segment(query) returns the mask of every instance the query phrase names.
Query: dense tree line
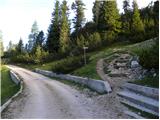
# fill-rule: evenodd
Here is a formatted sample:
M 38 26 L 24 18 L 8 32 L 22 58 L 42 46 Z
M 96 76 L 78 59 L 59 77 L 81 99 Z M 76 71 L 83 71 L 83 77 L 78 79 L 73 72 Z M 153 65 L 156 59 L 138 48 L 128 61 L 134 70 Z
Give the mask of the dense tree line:
M 150 3 L 146 8 L 139 9 L 136 0 L 134 0 L 131 6 L 129 0 L 123 0 L 123 7 L 124 13 L 119 13 L 117 6 L 116 0 L 108 1 L 103 1 L 95 0 L 92 10 L 93 12 L 93 21 L 86 22 L 84 14 L 85 6 L 82 0 L 75 0 L 70 8 L 69 8 L 66 0 L 63 0 L 62 3 L 56 0 L 52 14 L 52 18 L 48 29 L 48 33 L 46 37 L 43 32 L 38 30 L 37 22 L 34 22 L 33 27 L 32 25 L 30 36 L 29 34 L 29 39 L 28 43 L 24 47 L 22 39 L 20 39 L 19 43 L 15 46 L 10 43 L 8 50 L 8 55 L 13 56 L 13 61 L 24 62 L 38 63 L 42 63 L 48 61 L 52 61 L 56 59 L 60 59 L 69 56 L 77 56 L 83 52 L 83 47 L 86 46 L 88 47 L 88 51 L 93 51 L 100 47 L 108 46 L 113 43 L 116 42 L 128 41 L 129 42 L 137 42 L 152 38 L 158 36 L 159 30 L 158 25 L 159 27 L 159 1 L 154 2 Z M 71 20 L 69 19 L 70 12 L 69 14 L 69 9 L 73 10 L 75 14 L 74 18 Z M 71 25 L 73 25 L 73 29 L 71 29 Z
M 2 32 L 0 30 L 0 56 L 1 58 L 4 54 L 4 48 L 2 38 Z

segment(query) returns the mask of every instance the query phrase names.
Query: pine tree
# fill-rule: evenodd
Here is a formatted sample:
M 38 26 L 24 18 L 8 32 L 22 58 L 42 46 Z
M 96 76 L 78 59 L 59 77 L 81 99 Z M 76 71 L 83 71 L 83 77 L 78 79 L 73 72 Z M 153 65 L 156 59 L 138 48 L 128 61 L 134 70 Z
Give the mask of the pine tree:
M 129 0 L 124 0 L 123 2 L 123 6 L 124 14 L 122 16 L 122 28 L 123 32 L 129 34 L 131 29 L 131 12 L 129 2 Z
M 48 48 L 49 53 L 53 53 L 55 52 L 56 54 L 59 50 L 59 46 L 60 30 L 60 15 L 61 17 L 60 12 L 60 7 L 59 2 L 60 1 L 56 0 L 55 7 L 55 9 L 53 10 L 51 23 L 48 30 L 48 36 L 46 44 L 47 46 L 47 50 Z
M 72 10 L 74 10 L 75 14 L 75 16 L 73 20 L 75 31 L 76 34 L 78 34 L 78 32 L 82 27 L 83 26 L 85 21 L 84 10 L 85 9 L 84 6 L 85 6 L 83 2 L 81 1 L 83 0 L 76 0 L 72 5 Z
M 23 40 L 20 38 L 19 42 L 16 48 L 16 51 L 18 54 L 22 54 L 24 51 Z
M 159 33 L 159 0 L 155 1 L 154 4 L 153 8 L 154 18 L 155 28 L 154 31 L 155 29 L 155 34 L 158 35 Z
M 25 52 L 28 52 L 28 44 L 26 42 L 25 46 L 24 50 L 25 48 Z
M 121 27 L 120 16 L 117 8 L 117 4 L 115 0 L 111 1 L 103 1 L 103 3 L 100 11 L 101 11 L 99 15 L 100 15 L 99 20 L 100 27 L 99 28 L 104 31 L 105 31 L 105 34 L 108 34 L 103 36 L 109 36 L 107 37 L 107 41 L 108 41 L 112 42 L 116 37 L 118 32 L 119 33 L 121 29 Z
M 41 30 L 37 36 L 36 41 L 36 47 L 38 44 L 41 48 L 42 46 L 42 45 L 45 39 L 44 34 L 43 30 L 42 32 Z
M 13 45 L 12 41 L 9 41 L 9 42 L 7 49 L 8 53 L 9 52 L 13 49 L 14 49 L 14 45 Z
M 4 54 L 4 50 L 2 38 L 2 32 L 0 30 L 0 56 L 1 58 Z
M 102 2 L 103 1 L 95 0 L 94 5 L 92 9 L 93 16 L 93 20 L 96 24 L 97 26 L 99 19 L 100 10 Z
M 140 17 L 140 15 L 138 7 L 136 0 L 134 0 L 133 3 L 133 10 L 132 23 L 132 33 L 136 34 L 139 33 L 144 32 L 144 27 L 142 21 Z
M 99 33 L 97 32 L 93 33 L 93 34 L 89 36 L 89 49 L 92 49 L 93 50 L 101 46 L 101 38 Z
M 61 22 L 60 37 L 60 51 L 61 53 L 65 53 L 68 52 L 68 51 L 70 47 L 70 30 L 68 16 L 69 18 L 68 14 L 69 16 L 68 10 L 70 9 L 67 7 L 67 3 L 66 0 L 65 0 L 62 2 L 61 9 L 61 13 L 62 15 Z
M 84 46 L 88 46 L 89 44 L 87 40 L 86 40 L 82 34 L 81 33 L 80 37 L 77 37 L 77 44 L 80 49 L 83 49 Z
M 38 45 L 35 51 L 35 59 L 34 60 L 36 64 L 37 62 L 37 64 L 41 62 L 41 47 Z
M 28 51 L 31 52 L 35 44 L 37 36 L 39 32 L 37 22 L 35 21 L 32 26 L 31 31 L 31 33 L 29 35 L 28 47 Z
M 133 10 L 132 21 L 131 28 L 132 36 L 131 40 L 134 42 L 138 42 L 144 40 L 144 26 L 141 19 L 140 14 L 136 0 L 133 0 Z
M 153 38 L 153 37 L 155 34 L 154 22 L 154 18 L 153 15 L 154 17 L 153 12 L 153 2 L 149 3 L 150 4 L 146 7 L 141 9 L 140 12 L 141 19 L 143 23 L 145 32 L 145 38 L 148 39 Z

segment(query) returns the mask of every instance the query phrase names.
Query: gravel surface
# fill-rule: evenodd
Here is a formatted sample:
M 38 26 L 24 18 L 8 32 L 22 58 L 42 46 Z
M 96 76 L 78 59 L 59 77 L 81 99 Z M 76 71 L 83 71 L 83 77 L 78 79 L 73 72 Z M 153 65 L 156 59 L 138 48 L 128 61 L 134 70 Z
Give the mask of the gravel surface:
M 103 106 L 106 106 L 104 110 L 105 110 L 108 108 L 110 110 L 112 109 L 111 113 L 109 113 L 113 115 L 111 116 L 115 116 L 114 112 L 118 113 L 116 115 L 117 118 L 128 118 L 124 115 L 124 111 L 129 111 L 128 108 L 127 108 L 122 104 L 121 103 L 122 98 L 118 97 L 117 93 L 121 91 L 121 86 L 127 82 L 135 80 L 141 73 L 139 67 L 134 69 L 131 69 L 130 66 L 128 66 L 131 60 L 132 56 L 128 54 L 123 53 L 121 54 L 115 55 L 118 56 L 112 59 L 108 62 L 103 59 L 100 59 L 97 63 L 97 72 L 104 81 L 108 81 L 110 84 L 112 88 L 112 93 L 108 94 L 109 95 L 99 96 L 100 101 L 97 100 L 96 101 L 98 102 L 103 101 L 101 103 L 104 103 Z M 107 75 L 106 72 L 105 74 L 104 67 L 107 67 L 107 70 L 110 71 Z M 113 74 L 114 72 L 115 76 L 113 77 L 112 77 L 108 74 Z M 123 74 L 127 76 L 122 76 Z M 107 66 L 104 66 L 105 65 Z
M 24 118 L 40 118 L 38 119 L 47 118 L 45 119 L 50 118 L 54 119 L 59 118 L 59 119 L 68 118 L 91 118 L 89 119 L 96 118 L 103 118 L 107 119 L 118 118 L 130 118 L 124 114 L 123 111 L 127 109 L 121 105 L 118 100 L 119 98 L 115 95 L 116 93 L 114 92 L 110 94 L 102 95 L 98 95 L 98 94 L 87 89 L 80 91 L 72 87 L 55 80 L 53 80 L 49 78 L 44 76 L 19 67 L 13 66 L 8 66 L 12 69 L 22 77 L 24 82 L 24 89 L 22 93 L 10 103 L 8 107 L 2 112 L 2 118 L 13 118 L 11 119 L 19 118 L 23 119 Z

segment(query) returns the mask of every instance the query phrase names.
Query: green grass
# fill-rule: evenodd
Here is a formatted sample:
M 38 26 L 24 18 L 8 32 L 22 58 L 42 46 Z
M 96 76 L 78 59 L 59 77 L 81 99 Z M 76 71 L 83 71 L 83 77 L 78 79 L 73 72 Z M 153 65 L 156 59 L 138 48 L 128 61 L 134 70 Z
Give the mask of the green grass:
M 129 109 L 134 112 L 138 114 L 139 113 L 141 114 L 139 115 L 145 118 L 152 119 L 158 119 L 159 117 L 146 112 L 140 110 L 136 108 L 130 106 L 124 103 L 121 103 L 124 105 Z
M 15 84 L 11 79 L 10 77 L 9 70 L 6 66 L 3 65 L 1 68 L 1 78 L 2 76 L 1 83 L 1 105 L 4 103 L 12 96 L 18 91 L 20 87 Z
M 152 39 L 150 40 L 149 40 L 142 42 L 131 45 L 126 46 L 123 48 L 130 51 L 134 54 L 132 55 L 139 55 L 140 51 L 141 53 L 143 49 L 149 49 L 153 46 L 151 45 L 154 45 L 157 40 L 156 39 Z M 139 85 L 149 86 L 150 87 L 159 88 L 159 79 L 158 75 L 157 77 L 146 76 L 148 77 L 145 77 L 145 78 L 141 80 L 136 80 L 132 82 Z M 146 59 L 147 61 L 149 60 L 147 59 Z
M 157 76 L 155 77 L 145 77 L 144 79 L 140 80 L 136 80 L 132 82 L 132 83 L 140 85 L 142 85 L 150 87 L 159 88 L 159 77 Z
M 88 56 L 91 56 L 89 60 L 90 62 L 86 65 L 79 68 L 78 68 L 70 73 L 71 74 L 72 74 L 85 77 L 89 77 L 95 79 L 101 79 L 99 75 L 97 74 L 96 69 L 97 61 L 102 58 L 105 58 L 114 54 L 115 53 L 119 52 L 121 53 L 125 52 L 124 53 L 128 52 L 132 55 L 136 55 L 138 50 L 141 50 L 138 48 L 143 48 L 150 47 L 150 46 L 153 42 L 153 40 L 149 40 L 147 41 L 146 41 L 134 44 L 129 43 L 125 43 L 121 42 L 122 43 L 116 43 L 110 46 L 104 47 L 99 49 L 99 50 L 92 52 L 87 53 Z M 29 65 L 19 64 L 19 65 L 28 69 L 32 70 L 36 68 L 37 68 L 45 70 L 52 70 L 52 65 L 53 67 L 56 63 L 57 65 L 57 61 L 52 61 L 54 62 L 46 63 L 41 65 L 37 65 L 27 64 Z
M 100 58 L 104 58 L 112 54 L 119 49 L 126 45 L 126 43 L 118 43 L 114 44 L 109 47 L 105 47 L 93 52 L 87 53 L 88 56 L 92 56 L 90 58 L 90 62 L 86 65 L 76 69 L 76 70 L 70 73 L 71 74 L 72 74 L 85 77 L 89 77 L 95 79 L 101 79 L 97 73 L 96 70 L 96 66 L 97 62 Z M 53 66 L 58 63 L 56 62 L 63 61 L 63 59 L 61 60 L 55 61 L 48 63 L 43 64 L 41 65 L 25 64 L 15 64 L 21 67 L 23 67 L 27 69 L 34 70 L 35 68 L 44 69 L 42 70 L 47 70 L 51 71 L 52 70 L 52 66 Z
M 100 51 L 93 52 L 91 53 L 87 53 L 91 56 L 90 59 L 91 62 L 85 66 L 82 67 L 74 71 L 73 74 L 76 75 L 80 76 L 89 77 L 95 79 L 101 79 L 99 75 L 97 74 L 96 69 L 97 61 L 102 58 L 105 58 L 111 56 L 115 53 L 121 53 L 125 52 L 122 48 L 127 44 L 115 44 L 113 45 L 108 48 L 109 47 L 100 50 Z M 111 59 L 115 58 L 113 57 L 115 56 L 111 57 Z
M 36 64 L 38 65 L 32 64 L 25 64 L 19 63 L 14 65 L 16 65 L 30 70 L 34 70 L 35 68 L 44 69 L 42 70 L 47 70 L 51 71 L 52 69 L 52 65 L 57 63 L 56 62 L 57 61 L 52 62 L 43 64 Z
M 89 64 L 87 64 L 87 65 L 82 67 L 82 68 L 75 70 L 72 74 L 79 76 L 92 78 L 95 79 L 101 79 L 97 73 L 96 70 L 96 62 L 98 61 L 93 61 Z

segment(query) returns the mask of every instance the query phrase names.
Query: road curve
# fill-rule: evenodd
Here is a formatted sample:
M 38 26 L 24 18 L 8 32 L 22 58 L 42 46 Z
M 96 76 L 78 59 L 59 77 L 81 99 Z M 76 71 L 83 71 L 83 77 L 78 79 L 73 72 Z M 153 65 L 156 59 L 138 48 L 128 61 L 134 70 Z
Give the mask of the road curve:
M 25 69 L 14 66 L 8 66 L 12 69 L 22 77 L 24 82 L 24 88 L 23 93 L 8 106 L 7 110 L 5 110 L 2 114 L 2 118 L 56 118 L 92 118 L 92 116 L 85 108 L 85 106 L 81 105 L 79 100 L 81 99 L 77 98 L 77 96 L 78 92 L 70 87 L 64 84 L 54 80 L 50 79 L 49 78 L 39 74 L 30 71 Z
M 97 118 L 101 119 L 102 118 L 114 119 L 125 118 L 130 118 L 123 113 L 123 111 L 127 109 L 122 105 L 121 105 L 119 101 L 119 97 L 117 97 L 116 92 L 112 92 L 111 94 L 100 95 L 96 94 L 93 92 L 89 92 L 88 89 L 84 89 L 83 91 L 79 91 L 73 87 L 67 85 L 55 80 L 49 78 L 42 75 L 16 66 L 11 66 L 10 64 L 9 68 L 13 70 L 20 75 L 24 82 L 24 88 L 22 93 L 12 101 L 6 109 L 2 112 L 1 116 L 2 118 L 19 119 L 31 119 L 29 118 L 35 119 L 33 118 L 41 119 L 45 118 L 46 119 L 64 119 L 62 118 L 69 119 L 74 119 L 78 118 L 82 119 L 84 118 L 88 118 L 92 119 Z

